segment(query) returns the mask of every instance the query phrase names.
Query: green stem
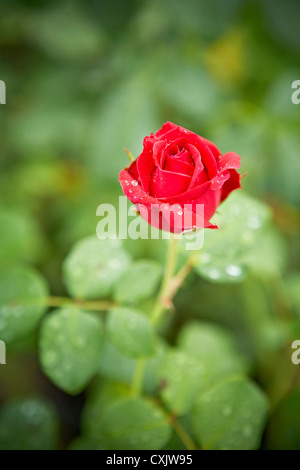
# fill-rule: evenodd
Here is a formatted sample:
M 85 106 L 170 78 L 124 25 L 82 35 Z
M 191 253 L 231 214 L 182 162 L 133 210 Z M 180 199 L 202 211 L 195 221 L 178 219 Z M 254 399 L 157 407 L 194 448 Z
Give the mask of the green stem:
M 153 325 L 156 325 L 165 309 L 166 309 L 166 299 L 171 280 L 176 266 L 177 239 L 171 234 L 171 239 L 169 245 L 165 269 L 164 275 L 159 293 L 158 295 L 150 318 Z M 137 359 L 136 364 L 133 376 L 132 387 L 132 396 L 138 396 L 141 394 L 146 363 L 145 359 Z
M 146 363 L 146 359 L 137 359 L 136 364 L 135 370 L 134 371 L 132 385 L 131 392 L 133 397 L 137 397 L 141 395 L 142 389 L 143 380 Z
M 171 422 L 173 428 L 179 437 L 185 445 L 186 446 L 188 450 L 197 450 L 197 447 L 189 435 L 181 425 L 177 419 L 176 420 Z
M 168 297 L 170 287 L 170 283 L 176 266 L 177 254 L 177 246 L 178 240 L 171 234 L 171 239 L 169 244 L 166 263 L 164 275 L 159 293 L 151 314 L 151 321 L 153 325 L 156 325 L 159 321 L 163 312 L 170 307 L 170 300 Z
M 79 308 L 87 310 L 105 311 L 111 309 L 116 305 L 114 303 L 107 301 L 87 301 L 78 299 L 74 300 L 67 297 L 50 296 L 45 298 L 42 300 L 37 300 L 35 303 L 34 299 L 23 299 L 22 303 L 30 305 L 45 305 L 49 307 L 62 307 L 67 306 Z

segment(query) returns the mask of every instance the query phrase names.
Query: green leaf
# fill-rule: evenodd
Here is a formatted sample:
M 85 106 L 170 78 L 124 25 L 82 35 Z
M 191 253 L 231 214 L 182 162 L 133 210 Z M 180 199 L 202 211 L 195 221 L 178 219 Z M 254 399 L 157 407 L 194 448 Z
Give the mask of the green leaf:
M 157 288 L 162 273 L 162 269 L 160 264 L 154 261 L 148 260 L 142 260 L 132 264 L 119 280 L 115 287 L 114 293 L 114 297 L 117 302 L 121 304 L 135 304 L 146 298 L 148 298 L 152 296 Z
M 81 429 L 84 435 L 93 440 L 99 442 L 101 441 L 100 425 L 102 417 L 105 411 L 112 403 L 124 398 L 128 398 L 131 391 L 130 387 L 119 383 L 113 382 L 106 380 L 105 382 L 101 377 L 101 379 L 92 384 L 92 386 L 89 390 L 88 396 L 85 402 L 81 417 Z
M 182 351 L 175 351 L 170 351 L 166 354 L 159 370 L 159 375 L 161 382 L 161 397 L 168 408 L 178 415 L 186 414 L 193 406 L 201 388 L 206 381 L 206 370 L 198 359 Z
M 93 300 L 102 298 L 108 296 L 111 292 L 113 286 L 118 280 L 130 263 L 130 256 L 124 251 L 120 240 L 110 239 L 104 240 L 100 240 L 95 236 L 91 236 L 83 239 L 76 244 L 65 260 L 63 268 L 64 278 L 69 293 L 76 298 Z
M 171 428 L 163 411 L 151 402 L 144 399 L 140 399 L 129 398 L 117 402 L 110 406 L 105 412 L 100 427 L 102 436 L 107 445 L 107 449 L 125 450 L 154 450 L 161 449 L 169 439 L 171 434 Z
M 114 380 L 126 384 L 130 384 L 131 382 L 136 361 L 133 359 L 123 355 L 108 339 L 107 335 L 105 335 L 104 338 L 99 359 L 99 371 L 102 376 L 108 379 Z
M 272 229 L 265 230 L 261 235 L 252 249 L 246 252 L 244 256 L 242 256 L 243 263 L 256 275 L 264 277 L 269 277 L 276 276 L 284 271 L 286 265 L 287 253 L 287 248 L 284 239 L 280 234 L 273 226 Z
M 263 393 L 255 384 L 246 379 L 239 378 L 231 379 L 219 384 L 201 396 L 195 409 L 193 418 L 195 435 L 200 445 L 205 449 L 210 449 L 219 450 L 223 449 L 230 450 L 251 450 L 259 447 L 268 409 L 268 404 L 266 396 Z
M 247 270 L 247 256 L 250 260 L 252 250 L 259 241 L 264 230 L 270 221 L 271 214 L 268 206 L 257 200 L 249 196 L 244 192 L 235 192 L 220 207 L 217 214 L 213 217 L 213 222 L 217 224 L 220 229 L 205 231 L 204 245 L 198 258 L 198 262 L 195 265 L 195 271 L 203 277 L 211 281 L 228 283 L 229 282 L 238 282 L 244 280 Z
M 52 382 L 65 391 L 71 394 L 76 394 L 83 390 L 87 384 L 96 372 L 98 367 L 99 356 L 101 349 L 103 331 L 101 322 L 96 314 L 86 312 L 73 308 L 62 308 L 54 310 L 44 321 L 41 330 L 39 346 L 40 346 L 40 360 L 44 373 L 49 377 Z
M 108 313 L 107 328 L 108 335 L 111 341 L 120 351 L 120 352 L 129 357 L 136 358 L 150 356 L 155 353 L 156 340 L 154 331 L 148 318 L 140 311 L 127 308 L 115 308 Z
M 25 399 L 17 399 L 3 404 L 0 410 L 0 450 L 51 450 L 56 447 L 58 440 L 58 416 L 56 411 L 51 404 L 45 400 L 30 398 Z
M 299 386 L 295 390 L 283 399 L 275 410 L 271 417 L 268 428 L 267 439 L 268 448 L 274 450 L 300 450 L 300 391 Z
M 85 436 L 79 436 L 74 439 L 73 439 L 69 445 L 68 444 L 67 450 L 105 450 L 105 448 L 97 441 L 93 441 L 92 439 L 88 438 Z
M 132 384 L 133 375 L 136 364 L 136 360 L 124 355 L 108 340 L 107 335 L 105 335 L 101 351 L 99 365 L 99 371 L 102 376 L 108 379 L 127 384 Z M 166 347 L 163 343 L 158 342 L 157 347 L 157 351 L 155 355 L 146 361 L 145 371 L 143 385 L 143 390 L 147 393 L 151 394 L 155 391 L 159 384 L 158 369 L 163 358 Z
M 30 267 L 20 265 L 12 267 L 5 272 L 0 272 L 0 338 L 5 341 L 11 342 L 25 336 L 32 331 L 36 327 L 46 308 L 43 304 L 48 292 L 46 284 L 40 274 Z
M 248 274 L 246 266 L 239 263 L 229 263 L 227 259 L 221 260 L 213 260 L 213 262 L 210 258 L 206 258 L 204 255 L 200 258 L 200 262 L 195 267 L 196 272 L 206 279 L 212 282 L 222 283 L 227 284 L 241 282 L 246 279 L 247 274 Z
M 224 379 L 227 376 L 239 374 L 246 374 L 248 368 L 248 364 L 241 354 L 237 350 L 235 343 L 229 332 L 220 326 L 203 322 L 189 322 L 180 332 L 177 343 L 180 349 L 181 349 L 196 359 L 196 361 L 202 365 L 206 372 L 205 381 L 202 382 L 202 391 L 210 387 L 217 382 Z

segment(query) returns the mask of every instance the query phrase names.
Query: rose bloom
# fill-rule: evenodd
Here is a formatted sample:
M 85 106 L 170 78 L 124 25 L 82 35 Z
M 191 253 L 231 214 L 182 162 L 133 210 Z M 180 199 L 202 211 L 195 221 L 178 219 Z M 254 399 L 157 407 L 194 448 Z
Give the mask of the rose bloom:
M 209 222 L 216 211 L 220 203 L 224 201 L 233 190 L 240 188 L 240 176 L 236 169 L 240 168 L 240 158 L 235 152 L 228 152 L 222 155 L 216 145 L 204 138 L 182 127 L 167 121 L 156 133 L 144 138 L 142 152 L 137 159 L 120 172 L 119 179 L 124 193 L 136 206 L 142 217 L 150 224 L 160 229 L 178 233 L 188 230 L 202 228 L 218 228 Z

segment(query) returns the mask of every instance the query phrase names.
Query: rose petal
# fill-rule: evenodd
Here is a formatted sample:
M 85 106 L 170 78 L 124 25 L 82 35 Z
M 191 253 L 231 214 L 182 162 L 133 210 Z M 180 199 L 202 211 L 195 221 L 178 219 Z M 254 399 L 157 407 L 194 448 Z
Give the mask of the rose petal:
M 156 166 L 160 166 L 163 167 L 163 162 L 161 161 L 162 157 L 162 153 L 163 149 L 167 146 L 168 142 L 165 140 L 159 140 L 155 142 L 153 146 L 153 156 Z
M 173 157 L 175 157 L 181 161 L 186 163 L 192 166 L 194 166 L 194 162 L 192 157 L 189 151 L 188 151 L 184 148 L 182 148 L 182 149 L 178 154 Z
M 223 155 L 218 156 L 218 162 L 219 170 L 221 171 L 229 169 L 235 169 L 240 168 L 241 163 L 240 160 L 240 156 L 233 152 L 228 152 Z
M 206 144 L 209 148 L 212 153 L 216 159 L 221 155 L 221 153 L 217 146 L 212 142 L 207 139 L 206 139 L 203 137 L 200 138 L 206 143 Z
M 168 230 L 173 233 L 180 233 L 193 227 L 181 225 L 174 215 L 169 215 L 170 208 L 172 204 L 162 202 L 146 193 L 145 192 L 140 185 L 136 186 L 132 186 L 133 179 L 127 169 L 123 169 L 120 173 L 119 177 L 119 181 L 122 187 L 124 193 L 130 201 L 134 203 L 139 211 L 141 216 L 150 224 L 160 229 L 164 229 L 169 222 Z M 199 215 L 196 219 L 197 208 L 197 201 L 194 201 L 191 208 L 194 209 L 193 226 L 198 222 L 197 228 L 218 228 L 209 222 L 207 215 L 209 211 L 205 211 L 205 215 L 204 219 L 200 217 L 200 225 L 199 222 Z M 152 211 L 159 210 L 162 215 L 159 217 L 153 217 Z M 203 199 L 198 201 L 200 203 L 207 199 Z M 210 206 L 209 214 L 213 210 Z
M 140 183 L 140 179 L 139 174 L 137 170 L 137 160 L 134 160 L 130 166 L 129 167 L 128 171 L 132 177 Z
M 211 185 L 210 186 L 212 190 L 216 190 L 221 189 L 225 182 L 230 178 L 230 174 L 229 171 L 223 171 L 215 176 L 211 181 Z
M 164 167 L 163 169 L 169 171 L 177 173 L 181 173 L 190 176 L 192 176 L 194 172 L 195 168 L 191 165 L 183 161 L 176 156 L 170 155 L 172 156 L 167 156 Z
M 157 167 L 153 173 L 151 182 L 150 187 L 150 194 L 154 197 L 158 198 L 165 197 L 171 197 L 177 194 L 182 193 L 186 191 L 189 185 L 190 181 L 190 176 L 183 174 L 167 171 Z
M 190 152 L 194 162 L 195 168 L 192 179 L 191 178 L 190 184 L 188 189 L 190 189 L 195 186 L 195 182 L 199 176 L 202 171 L 204 170 L 204 166 L 201 160 L 201 155 L 198 149 L 194 146 L 190 144 L 187 144 L 186 146 Z
M 216 160 L 212 152 L 209 147 L 203 139 L 198 135 L 179 126 L 175 126 L 173 123 L 173 126 L 166 126 L 165 129 L 170 129 L 164 134 L 164 138 L 168 140 L 174 140 L 180 138 L 184 138 L 193 145 L 200 151 L 201 155 L 201 160 L 205 167 L 208 173 L 209 178 L 214 177 L 217 173 L 218 169 Z
M 241 185 L 240 180 L 241 178 L 239 173 L 234 169 L 230 170 L 229 169 L 230 176 L 229 178 L 225 183 L 222 188 L 221 198 L 221 202 L 225 200 L 231 192 L 235 190 L 236 189 L 241 189 Z
M 178 147 L 176 144 L 172 143 L 168 143 L 162 150 L 160 156 L 160 164 L 159 166 L 163 169 L 165 165 L 166 158 L 171 155 L 176 155 L 179 151 Z
M 141 185 L 146 192 L 149 192 L 150 182 L 150 178 L 155 168 L 155 164 L 152 150 L 155 142 L 155 138 L 152 133 L 149 137 L 145 137 L 143 144 L 143 151 L 137 159 L 137 169 L 139 174 Z
M 167 121 L 167 122 L 163 124 L 162 128 L 158 130 L 155 134 L 156 137 L 159 137 L 165 134 L 172 129 L 179 127 L 175 124 L 169 121 Z
M 175 195 L 171 197 L 160 197 L 159 200 L 165 202 L 170 202 L 171 204 L 178 203 L 183 204 L 183 203 L 191 201 L 198 198 L 206 191 L 209 186 L 211 182 L 207 181 L 201 185 L 179 194 Z

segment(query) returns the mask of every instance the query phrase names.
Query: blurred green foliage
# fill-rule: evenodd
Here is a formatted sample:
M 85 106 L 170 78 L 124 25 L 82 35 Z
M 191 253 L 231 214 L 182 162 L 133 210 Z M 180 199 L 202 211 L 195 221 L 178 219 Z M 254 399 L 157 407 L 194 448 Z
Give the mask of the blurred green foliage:
M 0 77 L 7 85 L 6 105 L 0 105 L 1 150 L 0 159 L 0 340 L 6 340 L 7 365 L 0 365 L 0 449 L 92 449 L 186 449 L 170 425 L 170 413 L 183 426 L 199 447 L 239 449 L 300 449 L 300 405 L 299 366 L 291 363 L 291 341 L 300 338 L 300 194 L 299 190 L 300 106 L 291 104 L 291 83 L 300 78 L 299 2 L 295 0 L 226 0 L 127 0 L 93 1 L 0 0 Z M 233 150 L 242 156 L 243 191 L 233 195 L 219 209 L 215 219 L 221 229 L 205 232 L 204 248 L 198 255 L 195 268 L 175 299 L 175 309 L 160 326 L 160 339 L 156 342 L 147 313 L 157 291 L 165 255 L 165 240 L 134 240 L 99 242 L 96 238 L 96 207 L 102 203 L 117 203 L 120 192 L 118 173 L 129 162 L 123 148 L 129 148 L 135 157 L 141 152 L 143 137 L 156 130 L 168 119 L 213 140 L 223 152 Z M 130 389 L 138 356 L 145 358 L 144 397 L 132 397 Z M 115 301 L 122 306 L 104 313 L 85 311 L 82 301 Z M 48 290 L 53 297 L 70 295 L 75 302 L 46 312 Z M 186 256 L 181 252 L 180 264 Z

